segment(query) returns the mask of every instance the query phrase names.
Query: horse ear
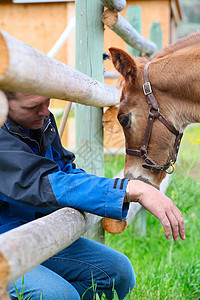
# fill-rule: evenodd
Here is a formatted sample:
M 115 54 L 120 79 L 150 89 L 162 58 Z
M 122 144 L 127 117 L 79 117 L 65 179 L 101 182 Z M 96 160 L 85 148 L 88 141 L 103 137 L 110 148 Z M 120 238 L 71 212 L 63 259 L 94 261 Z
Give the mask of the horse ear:
M 135 61 L 124 51 L 120 49 L 111 47 L 109 50 L 111 54 L 111 58 L 114 65 L 117 71 L 124 77 L 125 81 L 127 81 L 131 83 L 134 83 L 136 79 L 137 73 L 137 67 Z
M 109 108 L 108 108 L 104 114 L 102 118 L 102 124 L 103 126 L 106 130 L 107 131 L 114 133 L 117 133 L 122 132 L 122 128 L 117 118 L 118 111 L 118 107 L 114 106 Z

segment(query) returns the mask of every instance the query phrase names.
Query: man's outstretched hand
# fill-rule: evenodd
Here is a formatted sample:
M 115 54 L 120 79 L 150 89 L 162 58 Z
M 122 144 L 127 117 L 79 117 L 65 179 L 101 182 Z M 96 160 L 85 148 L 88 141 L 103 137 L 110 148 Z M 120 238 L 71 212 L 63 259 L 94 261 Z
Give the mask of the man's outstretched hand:
M 138 202 L 147 210 L 160 220 L 163 226 L 167 239 L 171 239 L 171 231 L 172 229 L 172 234 L 175 241 L 177 241 L 180 234 L 180 236 L 183 241 L 185 238 L 185 228 L 183 219 L 182 214 L 172 201 L 171 199 L 170 199 L 162 193 L 152 186 L 143 182 L 139 180 L 130 180 L 128 184 L 129 190 L 130 200 L 134 202 Z

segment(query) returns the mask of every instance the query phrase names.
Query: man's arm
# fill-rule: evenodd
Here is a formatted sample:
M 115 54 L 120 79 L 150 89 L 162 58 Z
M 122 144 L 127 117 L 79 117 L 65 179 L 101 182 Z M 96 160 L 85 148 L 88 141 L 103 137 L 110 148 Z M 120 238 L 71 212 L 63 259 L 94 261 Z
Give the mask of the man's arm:
M 86 174 L 82 169 L 74 169 L 72 163 L 67 163 L 63 164 L 68 158 L 57 155 L 55 161 L 49 158 L 37 155 L 22 141 L 1 128 L 0 133 L 1 144 L 0 145 L 0 200 L 12 204 L 17 205 L 38 212 L 45 213 L 57 208 L 66 206 L 74 208 L 103 216 L 121 220 L 126 218 L 129 205 L 123 202 L 128 179 L 112 179 Z M 49 146 L 49 157 L 54 154 L 55 148 Z

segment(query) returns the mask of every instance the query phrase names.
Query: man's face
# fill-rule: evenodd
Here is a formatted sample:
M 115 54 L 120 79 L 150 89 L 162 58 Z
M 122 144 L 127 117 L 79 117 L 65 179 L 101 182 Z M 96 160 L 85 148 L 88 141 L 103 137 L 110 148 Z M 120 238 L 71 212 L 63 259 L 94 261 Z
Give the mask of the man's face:
M 43 125 L 44 119 L 45 116 L 49 116 L 50 113 L 48 109 L 50 103 L 50 99 L 46 97 L 34 95 L 24 94 L 20 93 L 16 93 L 17 99 L 10 100 L 9 103 L 9 111 L 8 116 L 19 125 L 25 128 L 30 129 L 34 129 L 32 130 L 38 129 Z

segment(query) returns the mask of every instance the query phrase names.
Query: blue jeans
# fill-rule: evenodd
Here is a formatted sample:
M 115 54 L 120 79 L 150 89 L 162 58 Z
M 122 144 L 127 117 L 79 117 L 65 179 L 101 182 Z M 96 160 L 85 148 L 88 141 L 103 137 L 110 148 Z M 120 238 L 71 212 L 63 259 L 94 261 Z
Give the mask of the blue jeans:
M 25 288 L 24 291 L 24 296 L 27 296 L 30 292 L 32 296 L 31 300 L 40 300 L 40 296 L 42 293 L 42 300 L 80 300 L 82 295 L 84 300 L 93 299 L 94 291 L 99 294 L 99 296 L 105 293 L 108 299 L 112 299 L 113 295 L 113 285 L 118 294 L 119 299 L 123 299 L 128 292 L 134 288 L 135 284 L 135 275 L 129 259 L 124 255 L 102 244 L 84 238 L 80 238 L 67 248 L 52 257 L 24 275 Z M 9 292 L 11 299 L 17 299 L 15 289 L 13 284 L 10 285 Z M 20 293 L 22 290 L 22 277 L 15 282 L 15 285 Z

